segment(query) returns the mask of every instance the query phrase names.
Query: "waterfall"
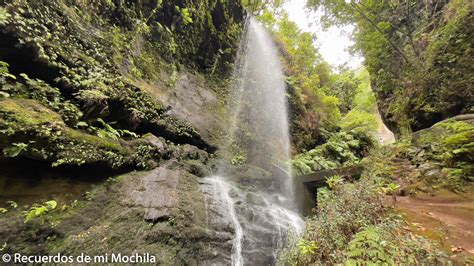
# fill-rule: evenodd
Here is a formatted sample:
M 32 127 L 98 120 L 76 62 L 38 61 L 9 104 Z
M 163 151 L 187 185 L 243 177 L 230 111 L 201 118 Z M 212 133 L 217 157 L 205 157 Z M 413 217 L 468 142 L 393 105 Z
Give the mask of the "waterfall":
M 203 181 L 205 193 L 220 207 L 220 216 L 229 223 L 233 230 L 233 236 L 231 260 L 233 265 L 267 265 L 276 263 L 280 251 L 287 245 L 291 238 L 302 232 L 304 224 L 296 210 L 291 173 L 285 162 L 290 159 L 290 143 L 285 78 L 279 61 L 277 48 L 267 30 L 254 19 L 249 18 L 237 57 L 234 78 L 233 94 L 229 104 L 232 115 L 229 124 L 229 139 L 225 150 L 234 157 L 245 158 L 245 163 L 239 167 L 223 163 L 216 176 L 208 177 Z

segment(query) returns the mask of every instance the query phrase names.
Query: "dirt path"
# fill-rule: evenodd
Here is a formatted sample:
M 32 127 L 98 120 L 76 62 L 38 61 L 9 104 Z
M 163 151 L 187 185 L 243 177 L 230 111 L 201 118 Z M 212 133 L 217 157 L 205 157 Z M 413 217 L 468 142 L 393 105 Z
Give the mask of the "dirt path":
M 453 193 L 446 191 L 441 191 L 433 196 L 427 195 L 421 195 L 414 197 L 398 197 L 395 205 L 396 209 L 405 214 L 406 219 L 412 230 L 426 237 L 438 242 L 451 254 L 453 259 L 464 261 L 467 257 L 474 258 L 474 201 L 472 191 L 463 195 Z

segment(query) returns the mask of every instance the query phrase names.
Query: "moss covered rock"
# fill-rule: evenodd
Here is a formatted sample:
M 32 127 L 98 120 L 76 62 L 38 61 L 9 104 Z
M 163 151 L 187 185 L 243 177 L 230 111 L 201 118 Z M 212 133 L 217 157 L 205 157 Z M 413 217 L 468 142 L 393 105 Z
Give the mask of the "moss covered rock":
M 142 168 L 151 167 L 149 160 L 159 161 L 166 152 L 164 148 L 159 149 L 146 139 L 126 142 L 97 136 L 66 126 L 60 115 L 36 101 L 28 99 L 5 99 L 0 101 L 0 143 L 4 156 L 11 157 L 22 156 L 39 160 L 50 161 L 55 166 L 65 164 L 72 165 L 95 164 L 103 164 L 115 168 L 127 166 Z

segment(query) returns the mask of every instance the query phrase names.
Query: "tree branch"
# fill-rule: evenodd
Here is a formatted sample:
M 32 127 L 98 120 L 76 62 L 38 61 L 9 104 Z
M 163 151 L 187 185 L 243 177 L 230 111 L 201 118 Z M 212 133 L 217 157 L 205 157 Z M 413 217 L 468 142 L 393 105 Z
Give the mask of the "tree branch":
M 388 37 L 386 35 L 380 27 L 371 19 L 357 6 L 357 3 L 351 2 L 351 5 L 357 13 L 358 13 L 374 27 L 395 50 L 408 64 L 413 65 L 411 62 L 401 49 Z

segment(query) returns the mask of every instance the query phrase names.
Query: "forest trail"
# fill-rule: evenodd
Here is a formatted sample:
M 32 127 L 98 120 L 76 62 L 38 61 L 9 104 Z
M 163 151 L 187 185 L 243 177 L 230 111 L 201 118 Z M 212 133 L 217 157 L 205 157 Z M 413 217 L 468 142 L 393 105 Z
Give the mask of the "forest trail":
M 419 234 L 432 239 L 443 244 L 443 248 L 452 254 L 453 259 L 457 258 L 474 257 L 474 199 L 472 195 L 473 190 L 472 187 L 468 193 L 458 194 L 446 191 L 438 191 L 434 196 L 428 195 L 421 195 L 413 197 L 398 197 L 395 206 L 397 210 L 404 214 L 411 230 Z

